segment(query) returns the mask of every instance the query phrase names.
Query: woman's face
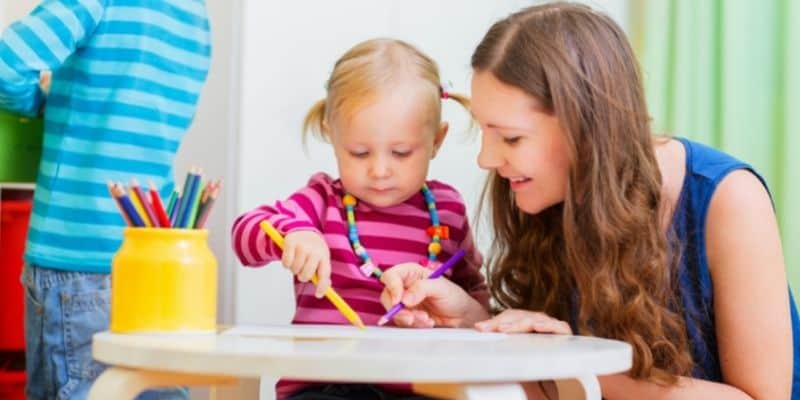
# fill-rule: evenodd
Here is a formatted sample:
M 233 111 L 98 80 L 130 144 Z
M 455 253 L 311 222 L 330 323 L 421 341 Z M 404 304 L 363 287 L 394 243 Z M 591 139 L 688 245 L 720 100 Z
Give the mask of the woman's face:
M 515 203 L 523 212 L 535 214 L 564 201 L 570 165 L 564 132 L 556 116 L 542 108 L 538 101 L 518 88 L 501 82 L 490 72 L 476 72 L 472 80 L 472 111 L 482 129 L 482 140 L 478 163 L 481 168 L 495 172 L 501 177 L 509 181 Z

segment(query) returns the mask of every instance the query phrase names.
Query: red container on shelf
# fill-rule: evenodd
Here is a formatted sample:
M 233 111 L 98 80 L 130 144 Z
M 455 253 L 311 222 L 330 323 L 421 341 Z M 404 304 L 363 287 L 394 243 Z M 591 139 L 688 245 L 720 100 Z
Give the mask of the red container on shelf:
M 26 400 L 25 392 L 26 376 L 24 371 L 6 371 L 0 370 L 0 399 L 7 400 Z
M 23 317 L 24 301 L 24 293 L 20 278 L 23 265 L 23 256 L 32 205 L 32 199 L 0 200 L 0 311 L 0 350 L 24 350 L 24 321 Z
M 25 365 L 25 352 L 21 351 L 4 351 L 0 352 L 0 399 L 5 400 L 25 400 L 25 386 L 26 382 Z

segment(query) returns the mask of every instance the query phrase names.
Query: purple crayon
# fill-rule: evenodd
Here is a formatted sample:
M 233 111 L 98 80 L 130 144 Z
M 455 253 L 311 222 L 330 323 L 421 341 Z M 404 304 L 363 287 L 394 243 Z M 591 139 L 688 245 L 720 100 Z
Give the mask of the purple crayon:
M 460 260 L 465 255 L 465 251 L 463 249 L 459 249 L 456 253 L 432 272 L 427 279 L 434 279 L 438 278 L 442 275 Z M 380 326 L 384 325 L 394 317 L 398 312 L 404 308 L 404 304 L 400 302 L 395 305 L 383 316 L 379 320 L 378 325 Z

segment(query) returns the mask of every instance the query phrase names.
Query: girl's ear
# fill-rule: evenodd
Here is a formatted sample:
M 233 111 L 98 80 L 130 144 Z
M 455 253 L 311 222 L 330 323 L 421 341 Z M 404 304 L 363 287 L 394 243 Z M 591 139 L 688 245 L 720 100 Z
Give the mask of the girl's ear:
M 331 142 L 330 127 L 327 121 L 328 120 L 323 119 L 320 125 L 321 133 L 321 137 L 326 141 L 330 143 Z
M 431 157 L 433 159 L 436 155 L 448 132 L 449 126 L 448 122 L 441 122 L 440 126 L 435 135 L 433 153 Z

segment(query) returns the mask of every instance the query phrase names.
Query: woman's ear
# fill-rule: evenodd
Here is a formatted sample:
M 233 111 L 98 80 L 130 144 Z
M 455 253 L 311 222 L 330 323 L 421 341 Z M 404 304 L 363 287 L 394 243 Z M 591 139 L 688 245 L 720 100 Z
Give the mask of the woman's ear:
M 440 126 L 435 136 L 433 152 L 431 158 L 434 158 L 436 155 L 448 132 L 449 126 L 448 122 L 441 122 Z

